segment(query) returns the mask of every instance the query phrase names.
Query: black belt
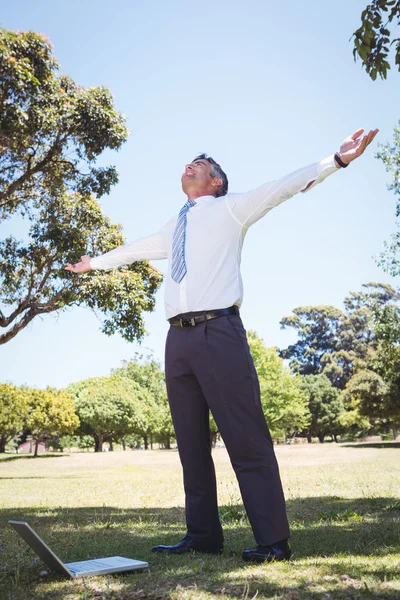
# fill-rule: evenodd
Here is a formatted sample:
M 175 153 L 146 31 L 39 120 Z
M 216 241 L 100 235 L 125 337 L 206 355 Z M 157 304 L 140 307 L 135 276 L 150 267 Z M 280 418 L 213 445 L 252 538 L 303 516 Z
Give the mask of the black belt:
M 195 326 L 199 323 L 217 318 L 222 316 L 235 314 L 239 316 L 239 309 L 237 306 L 233 306 L 225 309 L 220 309 L 209 311 L 205 311 L 198 315 L 192 316 L 187 316 L 183 318 L 174 317 L 169 319 L 169 323 L 174 326 L 185 327 L 191 327 Z

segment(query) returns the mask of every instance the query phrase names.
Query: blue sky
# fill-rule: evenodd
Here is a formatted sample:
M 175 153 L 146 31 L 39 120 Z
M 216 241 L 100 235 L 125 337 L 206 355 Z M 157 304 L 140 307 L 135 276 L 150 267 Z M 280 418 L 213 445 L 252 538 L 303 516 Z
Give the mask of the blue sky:
M 296 306 L 330 304 L 340 307 L 349 290 L 358 291 L 364 282 L 379 281 L 398 285 L 376 265 L 374 258 L 395 229 L 395 198 L 385 187 L 390 179 L 381 162 L 374 158 L 378 143 L 389 142 L 399 118 L 400 75 L 392 68 L 387 81 L 372 82 L 352 56 L 351 34 L 359 25 L 366 0 L 337 5 L 313 0 L 272 2 L 267 0 L 190 2 L 182 0 L 142 2 L 124 0 L 57 3 L 46 0 L 16 0 L 2 8 L 1 26 L 17 30 L 31 29 L 49 36 L 62 70 L 86 87 L 105 85 L 113 92 L 116 107 L 127 116 L 131 135 L 119 153 L 106 153 L 100 162 L 117 166 L 121 181 L 101 203 L 105 214 L 123 225 L 128 241 L 154 232 L 179 210 L 185 199 L 179 183 L 184 164 L 203 151 L 213 156 L 227 172 L 231 191 L 241 192 L 318 160 L 336 151 L 343 139 L 359 127 L 380 129 L 380 133 L 364 156 L 305 195 L 297 195 L 259 221 L 247 235 L 243 253 L 242 268 L 245 290 L 242 316 L 246 329 L 255 329 L 268 345 L 284 347 L 295 339 L 294 332 L 281 330 L 278 322 Z M 163 287 L 157 293 L 157 309 L 146 317 L 147 336 L 141 346 L 123 341 L 119 336 L 107 337 L 99 332 L 99 318 L 87 309 L 70 308 L 62 314 L 39 317 L 13 340 L 1 347 L 0 380 L 40 387 L 48 385 L 60 387 L 84 378 L 104 375 L 141 350 L 151 349 L 162 363 L 167 325 L 164 314 Z M 2 225 L 1 234 L 10 233 L 12 221 Z M 164 272 L 167 264 L 158 260 L 154 264 Z

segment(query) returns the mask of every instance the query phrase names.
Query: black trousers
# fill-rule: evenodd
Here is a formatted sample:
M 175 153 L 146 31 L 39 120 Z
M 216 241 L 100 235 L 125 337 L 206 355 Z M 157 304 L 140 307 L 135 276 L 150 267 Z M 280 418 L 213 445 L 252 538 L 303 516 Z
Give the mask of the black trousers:
M 165 362 L 168 397 L 183 471 L 186 500 L 186 518 L 188 534 L 199 543 L 210 541 L 222 541 L 223 536 L 218 514 L 215 471 L 211 453 L 209 422 L 209 410 L 211 410 L 228 452 L 238 481 L 244 505 L 257 543 L 267 546 L 290 536 L 281 481 L 271 438 L 261 407 L 259 384 L 241 318 L 235 315 L 227 315 L 190 327 L 171 326 L 167 336 Z M 193 316 L 203 313 L 189 313 Z

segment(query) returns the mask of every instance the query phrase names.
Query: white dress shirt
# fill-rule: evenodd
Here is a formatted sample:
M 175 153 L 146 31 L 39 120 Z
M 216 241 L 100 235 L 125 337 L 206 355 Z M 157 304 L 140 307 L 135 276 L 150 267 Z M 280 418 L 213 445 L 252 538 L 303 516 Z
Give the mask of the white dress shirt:
M 319 162 L 296 171 L 280 179 L 266 183 L 255 189 L 246 193 L 229 193 L 222 197 L 204 196 L 195 199 L 196 205 L 187 212 L 187 222 L 185 254 L 187 273 L 180 283 L 176 283 L 171 276 L 171 261 L 169 261 L 165 293 L 165 307 L 167 320 L 181 313 L 226 308 L 234 305 L 241 306 L 243 295 L 243 287 L 240 269 L 242 245 L 248 228 L 273 208 L 300 191 L 307 191 L 338 170 L 332 156 Z M 172 256 L 172 242 L 178 214 L 157 233 L 117 248 L 103 255 L 91 259 L 90 264 L 93 269 L 110 269 L 142 260 L 166 259 Z

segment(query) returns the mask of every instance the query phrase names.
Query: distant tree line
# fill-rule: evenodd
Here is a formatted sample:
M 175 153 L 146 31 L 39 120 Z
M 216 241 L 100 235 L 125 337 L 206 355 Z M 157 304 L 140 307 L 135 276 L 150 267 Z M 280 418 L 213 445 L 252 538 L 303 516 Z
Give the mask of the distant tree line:
M 308 438 L 315 434 L 322 442 L 326 435 L 336 436 L 345 433 L 357 435 L 361 432 L 386 433 L 392 430 L 393 438 L 397 438 L 400 424 L 400 322 L 399 293 L 388 284 L 370 283 L 363 286 L 363 291 L 357 293 L 353 292 L 344 300 L 344 312 L 332 306 L 307 306 L 294 309 L 293 315 L 283 318 L 281 324 L 283 328 L 292 327 L 297 331 L 298 339 L 295 343 L 279 353 L 282 357 L 289 360 L 292 372 L 302 376 L 302 386 L 309 398 L 309 407 L 312 418 L 308 431 Z
M 291 316 L 284 317 L 281 322 L 283 328 L 291 327 L 297 331 L 297 341 L 286 349 L 268 348 L 254 331 L 248 332 L 248 341 L 260 382 L 261 400 L 264 413 L 274 439 L 287 440 L 294 436 L 324 442 L 327 436 L 336 441 L 342 436 L 356 438 L 368 433 L 390 435 L 396 440 L 400 427 L 400 295 L 388 284 L 370 283 L 364 285 L 362 292 L 352 292 L 344 299 L 344 311 L 332 306 L 310 306 L 295 308 Z M 68 447 L 91 448 L 100 453 L 105 442 L 111 451 L 116 443 L 124 448 L 153 448 L 154 444 L 169 450 L 175 439 L 168 403 L 163 370 L 153 357 L 136 355 L 134 359 L 125 362 L 109 376 L 87 379 L 70 385 L 62 391 L 51 388 L 39 390 L 16 386 L 6 383 L 0 384 L 0 453 L 29 437 L 38 443 L 44 441 L 55 450 Z M 218 430 L 211 416 L 210 426 L 212 441 L 217 442 Z

